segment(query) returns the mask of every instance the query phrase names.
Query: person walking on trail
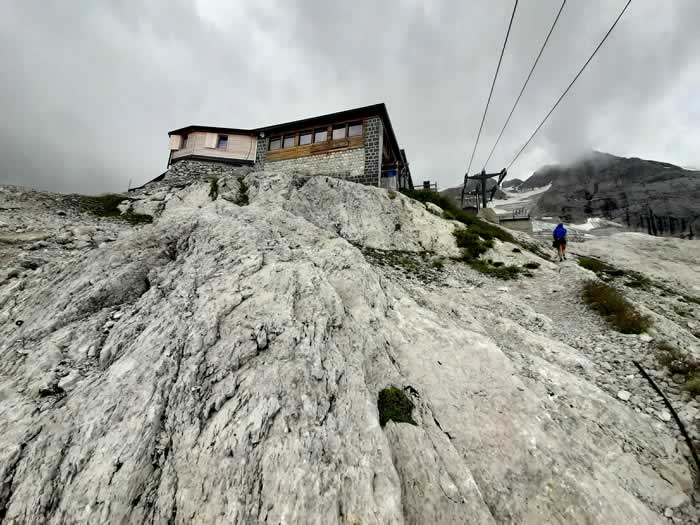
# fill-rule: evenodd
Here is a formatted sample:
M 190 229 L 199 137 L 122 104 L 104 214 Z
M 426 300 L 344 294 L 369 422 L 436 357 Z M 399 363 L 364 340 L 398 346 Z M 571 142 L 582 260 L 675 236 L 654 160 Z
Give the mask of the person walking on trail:
M 565 260 L 566 258 L 566 247 L 567 243 L 566 238 L 567 231 L 563 224 L 564 223 L 559 223 L 553 232 L 553 247 L 557 249 L 560 261 Z

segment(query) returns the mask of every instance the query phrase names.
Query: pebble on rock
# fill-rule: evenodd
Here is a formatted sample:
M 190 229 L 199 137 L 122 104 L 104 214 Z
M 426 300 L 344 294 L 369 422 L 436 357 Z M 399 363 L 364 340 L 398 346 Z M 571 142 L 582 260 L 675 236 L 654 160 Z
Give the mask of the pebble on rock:
M 632 395 L 629 391 L 624 390 L 620 390 L 617 394 L 618 398 L 624 401 L 629 401 Z
M 667 422 L 670 421 L 672 416 L 671 415 L 669 412 L 664 410 L 659 413 L 659 418 L 663 421 Z

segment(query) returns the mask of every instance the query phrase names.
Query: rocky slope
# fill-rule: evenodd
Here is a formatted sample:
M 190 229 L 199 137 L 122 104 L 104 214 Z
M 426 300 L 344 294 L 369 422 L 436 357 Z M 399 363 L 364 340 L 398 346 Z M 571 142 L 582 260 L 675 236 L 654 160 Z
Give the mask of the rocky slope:
M 623 158 L 596 152 L 585 159 L 570 166 L 552 166 L 544 168 L 531 176 L 519 189 L 523 190 L 537 186 L 544 186 L 551 182 L 552 186 L 538 201 L 537 206 L 540 215 L 565 216 L 567 221 L 580 222 L 591 216 L 613 219 L 632 228 L 656 235 L 685 235 L 700 232 L 700 172 L 686 170 L 670 164 L 633 158 Z
M 570 261 L 558 266 L 510 243 L 498 243 L 485 257 L 511 264 L 540 263 L 532 277 L 505 282 L 484 276 L 458 261 L 453 231 L 461 225 L 443 219 L 402 195 L 328 178 L 249 173 L 217 180 L 148 187 L 121 208 L 156 216 L 154 224 L 134 225 L 116 218 L 97 218 L 62 197 L 6 187 L 1 190 L 0 256 L 7 271 L 0 277 L 0 522 L 5 523 L 480 523 L 628 523 L 699 522 L 688 451 L 656 394 L 639 376 L 630 359 L 639 359 L 664 383 L 696 438 L 698 406 L 654 361 L 654 340 L 672 338 L 690 352 L 700 352 L 690 324 L 700 318 L 697 308 L 681 319 L 652 292 L 636 290 L 633 300 L 658 322 L 651 336 L 617 335 L 577 300 L 580 283 L 596 276 Z M 670 267 L 661 260 L 653 275 L 671 287 L 693 288 L 698 244 L 685 242 Z M 413 403 L 412 423 L 379 423 L 377 394 L 391 384 L 403 390 Z M 675 280 L 671 271 L 682 267 L 689 282 Z

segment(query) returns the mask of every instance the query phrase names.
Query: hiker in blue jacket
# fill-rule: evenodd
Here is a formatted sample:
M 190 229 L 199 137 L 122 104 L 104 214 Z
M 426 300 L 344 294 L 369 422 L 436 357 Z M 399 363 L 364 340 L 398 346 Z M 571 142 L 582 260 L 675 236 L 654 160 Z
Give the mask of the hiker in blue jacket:
M 563 224 L 564 223 L 559 223 L 553 232 L 553 247 L 557 248 L 560 262 L 561 261 L 566 259 L 566 244 L 567 246 L 566 235 L 567 231 Z

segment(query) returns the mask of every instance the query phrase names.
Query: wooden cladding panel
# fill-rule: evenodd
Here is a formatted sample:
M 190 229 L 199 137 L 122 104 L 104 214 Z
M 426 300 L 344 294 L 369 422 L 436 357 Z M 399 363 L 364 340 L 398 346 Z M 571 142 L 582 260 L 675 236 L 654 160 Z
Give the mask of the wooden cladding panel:
M 364 136 L 358 136 L 344 139 L 333 140 L 326 142 L 311 144 L 276 150 L 268 151 L 266 155 L 266 161 L 274 161 L 287 160 L 307 156 L 345 150 L 362 147 L 364 146 Z

